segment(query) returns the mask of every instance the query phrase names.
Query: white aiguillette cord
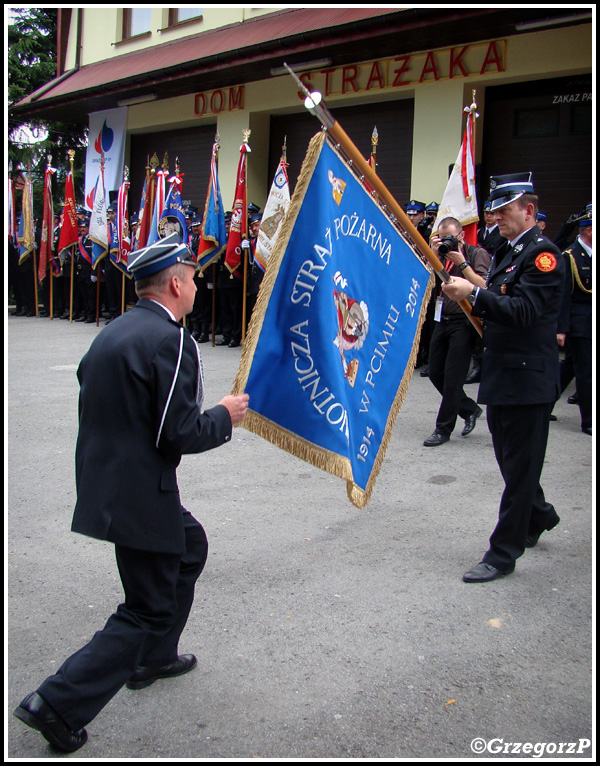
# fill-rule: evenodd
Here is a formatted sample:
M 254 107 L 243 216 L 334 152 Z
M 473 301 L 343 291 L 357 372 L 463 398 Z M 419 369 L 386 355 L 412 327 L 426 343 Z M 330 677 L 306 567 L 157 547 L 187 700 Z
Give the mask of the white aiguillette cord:
M 183 348 L 185 329 L 180 326 L 180 337 L 178 357 L 175 371 L 167 400 L 164 408 L 156 441 L 156 447 L 158 447 L 162 430 L 168 409 L 179 372 L 183 352 Z M 204 377 L 202 360 L 196 343 L 194 341 L 198 364 L 198 378 L 196 395 L 196 399 L 199 409 L 201 409 L 204 396 Z

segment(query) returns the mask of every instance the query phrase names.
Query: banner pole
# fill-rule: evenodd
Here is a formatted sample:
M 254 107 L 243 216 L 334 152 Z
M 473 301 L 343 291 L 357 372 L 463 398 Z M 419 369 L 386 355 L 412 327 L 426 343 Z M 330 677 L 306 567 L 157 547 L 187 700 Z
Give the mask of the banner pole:
M 419 252 L 443 282 L 450 282 L 451 278 L 440 260 L 427 243 L 401 207 L 362 155 L 338 122 L 329 111 L 322 100 L 321 94 L 317 92 L 310 93 L 291 68 L 284 62 L 285 66 L 305 95 L 305 107 L 318 118 L 334 140 L 345 153 L 362 176 L 367 179 L 386 207 L 398 221 L 410 237 Z M 482 329 L 480 320 L 472 315 L 472 308 L 467 300 L 463 300 L 458 303 L 480 336 Z
M 241 342 L 244 343 L 246 335 L 247 285 L 248 273 L 248 263 L 250 255 L 248 248 L 243 248 L 244 257 L 243 280 L 242 311 Z M 245 202 L 242 214 L 242 229 L 241 233 L 242 239 L 248 239 L 248 224 L 247 201 L 247 153 L 244 153 L 244 160 L 245 165 L 244 172 L 244 179 L 245 189 L 244 198 Z M 247 143 L 251 132 L 250 130 L 243 130 L 243 143 Z

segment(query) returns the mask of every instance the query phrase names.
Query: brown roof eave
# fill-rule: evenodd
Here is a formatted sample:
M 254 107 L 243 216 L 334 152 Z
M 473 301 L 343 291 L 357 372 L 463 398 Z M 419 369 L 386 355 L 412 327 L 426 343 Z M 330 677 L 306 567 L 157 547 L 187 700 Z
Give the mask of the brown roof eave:
M 532 17 L 532 10 L 508 11 L 504 9 L 475 7 L 458 9 L 432 9 L 415 8 L 352 22 L 342 27 L 314 29 L 290 36 L 260 42 L 252 46 L 221 51 L 210 56 L 124 78 L 53 98 L 51 95 L 38 101 L 43 94 L 38 91 L 11 108 L 11 113 L 17 116 L 56 119 L 68 107 L 74 119 L 86 119 L 89 112 L 114 107 L 116 100 L 146 95 L 152 93 L 161 99 L 192 92 L 200 92 L 261 79 L 268 79 L 271 66 L 281 66 L 284 59 L 292 65 L 316 54 L 333 58 L 333 67 L 356 61 L 356 52 L 351 44 L 360 44 L 360 60 L 368 60 L 369 54 L 378 57 L 483 39 L 516 34 L 515 25 L 517 21 Z M 41 90 L 45 92 L 57 84 L 55 79 Z M 569 13 L 562 9 L 562 17 Z

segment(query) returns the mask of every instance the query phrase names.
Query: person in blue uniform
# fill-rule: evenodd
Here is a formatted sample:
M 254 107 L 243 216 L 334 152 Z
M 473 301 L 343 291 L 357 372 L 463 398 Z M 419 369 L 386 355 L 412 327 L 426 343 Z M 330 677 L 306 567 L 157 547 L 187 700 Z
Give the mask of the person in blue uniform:
M 592 204 L 591 202 L 579 220 L 579 234 L 576 240 L 563 254 L 565 261 L 566 281 L 559 323 L 558 345 L 565 347 L 567 353 L 561 365 L 561 393 L 575 376 L 577 400 L 580 411 L 582 432 L 592 435 L 592 298 L 592 243 L 593 239 L 592 218 Z
M 116 318 L 98 334 L 79 365 L 79 428 L 76 450 L 77 499 L 71 530 L 113 543 L 125 599 L 89 643 L 72 655 L 14 710 L 16 717 L 41 733 L 57 749 L 72 753 L 88 740 L 85 728 L 123 685 L 139 690 L 159 679 L 181 676 L 197 666 L 195 655 L 178 655 L 178 643 L 193 602 L 195 585 L 207 558 L 207 539 L 201 524 L 182 506 L 175 472 L 183 454 L 203 452 L 231 441 L 232 425 L 242 421 L 248 405 L 248 395 L 226 396 L 215 406 L 202 412 L 203 374 L 197 344 L 179 321 L 192 310 L 196 288 L 193 278 L 196 264 L 189 250 L 176 233 L 129 256 L 129 268 L 135 279 L 139 300 L 133 309 Z
M 530 172 L 490 177 L 492 210 L 496 212 L 500 233 L 508 240 L 496 253 L 491 264 L 486 288 L 473 287 L 471 282 L 455 276 L 441 289 L 454 300 L 468 300 L 483 324 L 481 379 L 478 402 L 487 404 L 487 418 L 496 457 L 505 485 L 500 504 L 498 522 L 490 538 L 489 547 L 481 562 L 464 574 L 463 581 L 471 583 L 488 582 L 514 571 L 516 561 L 527 547 L 533 547 L 543 532 L 559 524 L 559 517 L 552 505 L 546 501 L 540 481 L 547 444 L 550 413 L 560 393 L 557 327 L 564 282 L 565 267 L 561 253 L 551 241 L 542 236 L 536 224 L 537 199 Z

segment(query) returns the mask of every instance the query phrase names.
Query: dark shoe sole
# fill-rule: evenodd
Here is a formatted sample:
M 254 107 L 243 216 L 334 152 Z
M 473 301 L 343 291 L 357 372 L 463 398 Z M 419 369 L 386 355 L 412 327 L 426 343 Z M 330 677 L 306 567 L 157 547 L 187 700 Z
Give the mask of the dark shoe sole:
M 14 711 L 15 716 L 24 723 L 33 729 L 40 732 L 51 745 L 60 750 L 66 752 L 74 752 L 84 745 L 87 741 L 87 733 L 85 729 L 81 729 L 81 735 L 82 741 L 78 744 L 69 746 L 64 744 L 60 739 L 55 736 L 49 728 L 45 726 L 43 722 L 26 710 L 18 706 Z

